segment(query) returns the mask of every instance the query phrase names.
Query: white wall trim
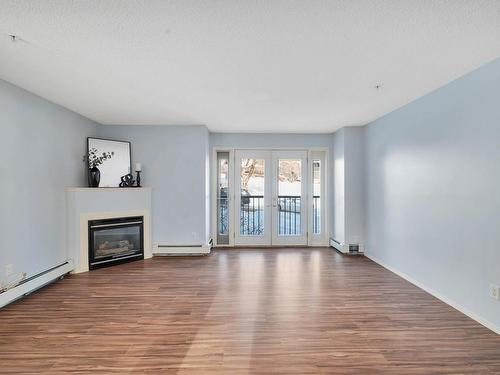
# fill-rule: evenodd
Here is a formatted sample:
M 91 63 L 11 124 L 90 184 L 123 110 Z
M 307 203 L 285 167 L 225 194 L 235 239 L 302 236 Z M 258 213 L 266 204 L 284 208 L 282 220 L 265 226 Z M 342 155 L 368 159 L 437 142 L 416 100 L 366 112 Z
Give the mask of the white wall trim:
M 72 259 L 70 259 L 65 263 L 55 268 L 32 279 L 14 287 L 0 294 L 0 308 L 22 297 L 27 294 L 32 292 L 40 288 L 62 276 L 72 271 L 74 267 Z
M 454 308 L 475 321 L 499 335 L 500 335 L 500 328 L 491 322 L 476 314 L 470 311 L 454 301 L 444 296 L 440 293 L 431 288 L 430 288 L 404 273 L 388 265 L 376 257 L 370 254 L 365 253 L 366 257 L 409 282 L 428 293 L 437 298 L 443 302 Z

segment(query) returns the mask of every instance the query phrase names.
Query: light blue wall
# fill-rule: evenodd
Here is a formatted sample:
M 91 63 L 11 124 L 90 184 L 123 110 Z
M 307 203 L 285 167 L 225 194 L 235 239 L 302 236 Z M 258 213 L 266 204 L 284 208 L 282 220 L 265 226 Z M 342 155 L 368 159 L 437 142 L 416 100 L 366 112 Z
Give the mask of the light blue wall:
M 0 127 L 1 131 L 0 164 L 1 187 L 0 202 L 0 280 L 5 280 L 5 266 L 12 263 L 15 273 L 24 272 L 31 276 L 66 261 L 67 257 L 65 245 L 65 186 L 85 186 L 85 171 L 82 157 L 86 148 L 86 136 L 95 136 L 97 124 L 83 117 L 6 82 L 0 79 Z
M 210 169 L 211 163 L 210 137 L 210 135 L 208 128 L 204 127 L 205 149 L 205 196 L 204 194 L 205 202 L 205 233 L 204 231 L 205 239 L 205 244 L 210 240 L 211 236 L 211 197 L 210 193 L 211 189 Z
M 332 165 L 333 175 L 333 184 L 331 204 L 332 204 L 331 237 L 340 244 L 344 243 L 345 239 L 345 177 L 344 173 L 345 169 L 345 156 L 344 152 L 345 134 L 345 127 L 336 131 L 333 135 L 333 161 Z
M 331 232 L 334 239 L 338 242 L 345 245 L 346 249 L 348 249 L 349 244 L 364 244 L 364 238 L 364 130 L 362 127 L 345 127 L 340 129 L 333 134 L 333 160 L 332 164 L 333 174 L 332 210 L 333 214 L 333 220 Z
M 489 283 L 500 285 L 500 60 L 496 60 L 474 72 L 366 126 L 366 216 L 367 252 L 389 266 L 405 274 L 481 319 L 500 327 L 500 302 L 488 297 Z
M 345 127 L 344 152 L 345 206 L 345 240 L 346 244 L 364 244 L 364 202 L 365 173 L 364 164 L 364 129 L 361 127 Z
M 326 147 L 331 149 L 332 145 L 332 134 L 271 134 L 225 133 L 210 133 L 210 143 L 212 148 L 217 146 L 222 147 L 249 148 L 282 148 L 305 147 Z
M 152 187 L 152 221 L 153 243 L 172 245 L 200 245 L 207 242 L 207 208 L 209 195 L 207 191 L 207 175 L 209 135 L 206 126 L 128 126 L 111 125 L 99 127 L 99 136 L 107 138 L 132 141 L 133 166 L 137 161 L 142 163 L 143 172 L 141 177 L 143 186 Z

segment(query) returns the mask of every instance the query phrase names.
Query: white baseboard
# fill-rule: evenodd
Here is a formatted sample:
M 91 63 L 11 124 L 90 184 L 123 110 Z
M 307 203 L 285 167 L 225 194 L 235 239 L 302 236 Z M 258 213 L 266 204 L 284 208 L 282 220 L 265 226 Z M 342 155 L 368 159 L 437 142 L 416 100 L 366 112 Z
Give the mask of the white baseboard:
M 500 327 L 470 311 L 454 301 L 451 300 L 440 293 L 426 286 L 404 273 L 388 265 L 371 254 L 363 254 L 368 258 L 390 271 L 435 297 L 469 317 L 485 327 L 496 333 L 500 336 Z
M 73 261 L 69 259 L 69 261 L 44 273 L 42 273 L 38 276 L 32 278 L 0 294 L 0 308 L 40 288 L 62 276 L 70 272 L 74 269 Z
M 210 254 L 211 250 L 211 244 L 201 245 L 174 246 L 172 246 L 155 244 L 153 248 L 153 256 L 171 256 L 202 255 L 206 255 Z

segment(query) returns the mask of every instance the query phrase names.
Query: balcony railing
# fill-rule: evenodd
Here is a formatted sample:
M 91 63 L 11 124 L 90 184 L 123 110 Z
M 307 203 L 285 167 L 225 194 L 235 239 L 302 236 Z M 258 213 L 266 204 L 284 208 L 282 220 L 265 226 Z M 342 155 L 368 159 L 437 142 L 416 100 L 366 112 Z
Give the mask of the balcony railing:
M 287 196 L 278 196 L 278 235 L 302 235 L 301 224 L 301 196 Z
M 240 235 L 262 235 L 264 231 L 264 195 L 241 195 L 240 222 Z M 278 235 L 301 235 L 301 227 L 302 223 L 301 210 L 301 196 L 284 196 L 278 196 Z M 218 226 L 219 234 L 228 234 L 229 223 L 228 206 L 228 199 L 225 197 L 220 197 L 218 207 Z M 321 205 L 320 196 L 313 196 L 313 234 L 321 234 Z
M 218 198 L 217 214 L 218 218 L 218 235 L 223 235 L 225 236 L 229 234 L 229 201 L 227 197 L 223 196 Z
M 301 235 L 301 196 L 286 196 L 278 196 L 278 231 L 279 235 Z M 321 227 L 320 196 L 313 196 L 313 215 L 312 219 L 313 223 L 313 234 L 321 234 Z
M 264 232 L 264 195 L 242 195 L 241 198 L 240 221 L 240 235 L 262 235 Z

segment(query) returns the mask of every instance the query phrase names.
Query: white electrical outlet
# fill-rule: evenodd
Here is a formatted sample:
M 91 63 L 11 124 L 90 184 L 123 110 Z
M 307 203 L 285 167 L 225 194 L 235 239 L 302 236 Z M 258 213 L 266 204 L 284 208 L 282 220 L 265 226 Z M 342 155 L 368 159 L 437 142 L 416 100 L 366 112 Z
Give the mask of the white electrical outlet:
M 491 298 L 498 300 L 500 300 L 500 294 L 499 286 L 494 284 L 490 284 L 490 293 L 489 293 Z
M 13 273 L 13 265 L 11 264 L 7 264 L 5 267 L 5 275 L 7 276 L 11 276 Z

